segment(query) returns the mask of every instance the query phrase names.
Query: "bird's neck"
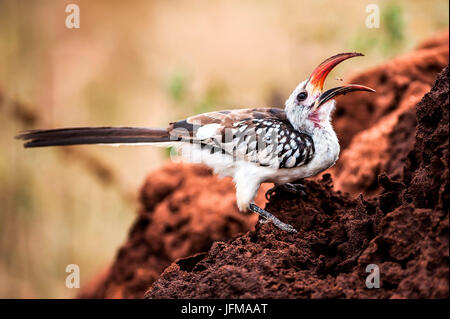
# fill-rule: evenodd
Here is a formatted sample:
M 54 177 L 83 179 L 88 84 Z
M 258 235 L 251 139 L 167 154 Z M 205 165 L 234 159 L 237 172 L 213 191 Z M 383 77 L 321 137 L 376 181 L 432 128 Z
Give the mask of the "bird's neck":
M 313 112 L 308 108 L 303 107 L 303 108 L 293 106 L 290 104 L 286 106 L 285 110 L 287 118 L 294 128 L 307 134 L 312 135 L 319 133 L 324 130 L 334 134 L 334 131 L 331 124 L 331 114 L 335 107 L 335 102 L 336 101 L 332 100 Z
M 312 136 L 324 130 L 329 131 L 333 131 L 333 129 L 329 119 L 328 118 L 324 119 L 311 117 L 309 113 L 302 114 L 300 109 L 293 112 L 286 108 L 286 114 L 287 118 L 291 124 L 296 130 L 307 134 Z
M 315 143 L 319 142 L 325 142 L 326 144 L 333 145 L 337 145 L 338 148 L 339 146 L 338 139 L 336 134 L 330 122 L 328 120 L 327 122 L 323 122 L 320 126 L 315 126 L 313 130 L 311 130 L 309 134 L 310 134 L 313 139 Z
M 291 124 L 296 130 L 309 135 L 312 137 L 315 143 L 320 143 L 331 146 L 337 151 L 337 154 L 339 154 L 339 144 L 337 136 L 332 126 L 330 116 L 322 117 L 319 122 L 315 121 L 308 116 L 308 114 L 299 114 L 299 110 L 296 110 L 296 112 L 290 112 L 286 109 L 287 118 Z
M 330 122 L 329 121 L 324 123 L 321 127 L 317 127 L 312 134 L 313 138 L 323 139 L 327 141 L 329 143 L 337 144 L 339 145 L 337 136 Z

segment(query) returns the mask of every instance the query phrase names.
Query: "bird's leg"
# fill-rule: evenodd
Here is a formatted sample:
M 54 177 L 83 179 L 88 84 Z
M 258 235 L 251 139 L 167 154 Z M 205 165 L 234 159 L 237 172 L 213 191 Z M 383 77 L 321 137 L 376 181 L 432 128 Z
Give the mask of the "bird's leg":
M 284 183 L 286 184 L 282 184 L 276 185 L 268 190 L 265 195 L 266 199 L 269 200 L 273 195 L 279 191 L 288 192 L 294 194 L 300 193 L 303 197 L 307 195 L 306 191 L 306 187 L 301 183 Z
M 296 233 L 297 231 L 291 225 L 281 222 L 280 220 L 270 213 L 254 204 L 254 203 L 249 204 L 249 209 L 258 214 L 266 220 L 269 221 L 269 220 L 273 222 L 275 226 L 282 230 L 286 231 L 290 233 Z

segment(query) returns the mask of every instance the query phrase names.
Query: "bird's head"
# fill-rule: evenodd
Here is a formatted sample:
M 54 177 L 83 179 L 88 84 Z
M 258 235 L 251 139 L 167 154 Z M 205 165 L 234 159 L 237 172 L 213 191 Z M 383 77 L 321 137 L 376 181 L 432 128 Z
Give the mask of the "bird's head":
M 324 82 L 327 76 L 335 66 L 347 59 L 358 56 L 364 55 L 360 53 L 340 53 L 325 60 L 312 72 L 309 78 L 298 85 L 294 90 L 285 103 L 287 116 L 290 121 L 296 128 L 308 132 L 325 127 L 330 124 L 330 116 L 335 106 L 335 102 L 334 97 L 351 92 L 358 91 L 362 91 L 375 92 L 375 90 L 365 86 L 353 84 L 345 85 L 323 91 Z

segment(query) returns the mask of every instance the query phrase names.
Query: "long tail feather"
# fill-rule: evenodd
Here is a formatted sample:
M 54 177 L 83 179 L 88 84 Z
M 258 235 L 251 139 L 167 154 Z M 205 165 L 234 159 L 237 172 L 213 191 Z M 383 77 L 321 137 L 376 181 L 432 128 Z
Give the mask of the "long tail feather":
M 68 128 L 45 130 L 34 130 L 26 131 L 15 137 L 25 141 L 24 147 L 63 146 L 68 145 L 95 144 L 123 144 L 146 143 L 153 143 L 170 142 L 170 136 L 166 129 L 162 129 L 135 127 L 79 127 L 75 128 Z

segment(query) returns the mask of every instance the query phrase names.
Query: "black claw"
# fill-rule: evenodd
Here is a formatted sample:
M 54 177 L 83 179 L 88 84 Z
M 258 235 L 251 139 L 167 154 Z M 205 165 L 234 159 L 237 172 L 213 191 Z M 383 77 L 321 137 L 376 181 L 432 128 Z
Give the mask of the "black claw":
M 305 191 L 306 191 L 306 186 L 302 183 L 296 183 L 291 185 L 295 185 L 297 189 L 299 189 Z
M 306 188 L 304 185 L 299 183 L 297 184 L 285 183 L 287 184 L 276 185 L 267 191 L 265 195 L 266 199 L 268 200 L 278 192 L 287 192 L 293 194 L 299 194 L 303 197 L 307 197 Z
M 276 192 L 276 186 L 273 187 L 266 191 L 265 196 L 266 200 L 270 200 L 270 199 Z

